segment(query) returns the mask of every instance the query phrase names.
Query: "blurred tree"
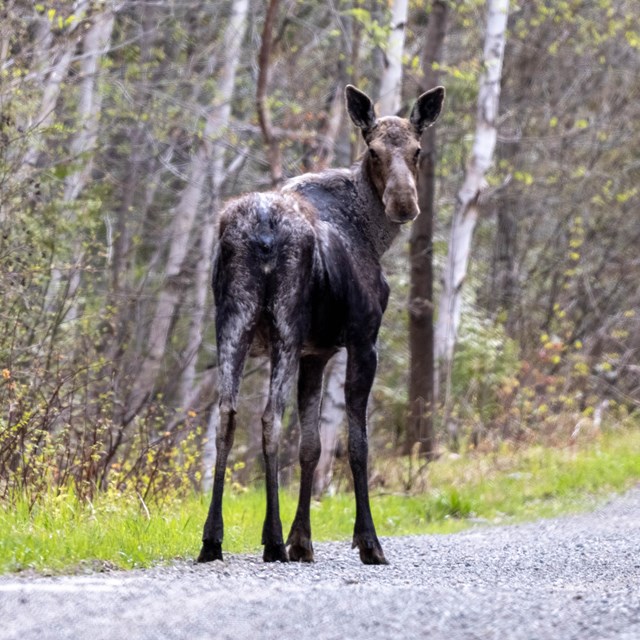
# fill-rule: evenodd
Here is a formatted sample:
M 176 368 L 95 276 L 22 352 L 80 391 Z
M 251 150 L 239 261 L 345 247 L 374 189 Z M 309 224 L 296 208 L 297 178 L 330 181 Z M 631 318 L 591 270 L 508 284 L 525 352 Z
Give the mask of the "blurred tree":
M 446 380 L 445 395 L 445 412 L 450 406 L 450 382 L 454 350 L 462 311 L 462 289 L 466 276 L 471 247 L 471 242 L 478 215 L 478 203 L 486 180 L 485 176 L 491 165 L 497 137 L 497 123 L 502 66 L 506 37 L 509 0 L 488 0 L 486 12 L 487 17 L 482 74 L 479 83 L 477 122 L 472 152 L 465 173 L 465 179 L 457 194 L 443 278 L 443 289 L 440 297 L 438 318 L 435 331 L 435 358 L 438 369 L 443 372 Z
M 380 96 L 377 105 L 378 115 L 395 115 L 400 109 L 402 98 L 403 61 L 405 41 L 405 34 L 408 12 L 408 0 L 394 0 L 392 4 L 389 35 L 384 53 L 384 66 L 382 72 L 379 92 Z
M 563 351 L 553 356 L 550 369 L 566 380 L 567 389 L 577 384 L 582 390 L 566 395 L 566 403 L 588 409 L 599 394 L 611 394 L 628 404 L 638 384 L 630 364 L 638 354 L 633 337 L 634 318 L 624 315 L 638 302 L 637 288 L 631 284 L 638 276 L 636 264 L 628 259 L 637 232 L 627 214 L 637 203 L 637 165 L 625 158 L 626 140 L 638 134 L 634 76 L 640 62 L 637 34 L 638 6 L 625 1 L 550 7 L 538 1 L 519 8 L 514 15 L 514 38 L 507 53 L 503 89 L 505 117 L 497 150 L 500 175 L 512 178 L 496 203 L 498 217 L 495 240 L 485 262 L 492 267 L 481 300 L 493 314 L 504 318 L 511 335 L 517 338 L 527 359 L 532 360 L 541 343 L 541 335 L 548 334 Z M 574 365 L 584 366 L 592 375 L 574 378 Z M 580 354 L 572 353 L 578 343 Z M 602 367 L 612 371 L 603 376 Z
M 433 288 L 433 227 L 436 183 L 435 176 L 437 146 L 435 127 L 430 127 L 422 133 L 418 188 L 421 214 L 412 225 L 410 243 L 410 254 L 411 282 L 408 302 L 410 363 L 409 384 L 409 405 L 404 446 L 404 453 L 409 455 L 417 442 L 420 452 L 429 459 L 435 454 L 434 411 L 434 354 L 433 313 L 434 309 Z M 426 91 L 439 83 L 439 72 L 449 10 L 447 2 L 437 0 L 432 3 L 421 61 L 423 76 L 420 92 Z
M 432 244 L 426 214 L 411 229 L 412 275 L 409 283 L 406 244 L 399 242 L 384 260 L 393 292 L 381 334 L 379 375 L 371 406 L 372 448 L 430 448 L 429 301 L 440 296 L 440 274 L 450 284 L 437 317 L 445 317 L 452 291 L 462 320 L 451 379 L 450 422 L 493 439 L 553 431 L 559 424 L 590 420 L 606 411 L 637 411 L 640 314 L 637 211 L 640 169 L 633 153 L 639 143 L 640 7 L 635 0 L 557 3 L 532 0 L 510 9 L 494 165 L 483 174 L 489 186 L 483 207 L 490 215 L 478 216 L 461 298 L 444 260 L 450 239 L 443 231 L 459 213 L 466 159 L 473 153 L 486 2 L 408 4 L 406 21 L 401 1 L 341 0 L 331 3 L 184 0 L 180 3 L 98 0 L 27 2 L 10 0 L 0 4 L 0 367 L 0 492 L 10 481 L 61 484 L 72 479 L 87 493 L 110 477 L 138 478 L 142 490 L 163 476 L 171 447 L 202 440 L 211 433 L 216 371 L 209 274 L 217 213 L 224 199 L 246 191 L 269 188 L 277 180 L 354 160 L 362 143 L 344 116 L 343 89 L 349 81 L 375 96 L 394 95 L 387 113 L 411 104 L 423 83 L 447 85 L 447 106 L 438 123 L 436 187 L 421 179 L 423 211 L 434 200 Z M 337 448 L 341 411 L 340 375 L 328 380 L 322 420 L 329 453 Z M 240 418 L 246 425 L 262 399 L 260 365 L 248 368 Z M 240 430 L 234 462 L 251 462 L 251 435 Z M 423 142 L 422 178 L 432 175 L 433 128 Z M 266 143 L 257 104 L 259 86 L 272 137 Z M 446 12 L 446 37 L 438 55 L 436 26 Z M 326 486 L 331 461 L 324 461 L 316 489 Z M 429 293 L 428 259 L 433 255 L 434 291 Z M 262 42 L 269 44 L 268 64 L 259 65 Z M 406 320 L 410 320 L 411 350 L 406 349 Z M 390 53 L 404 36 L 401 56 Z M 395 90 L 381 88 L 387 76 Z
M 339 445 L 338 432 L 344 418 L 345 405 L 343 396 L 347 362 L 346 350 L 343 350 L 334 356 L 325 376 L 325 386 L 321 414 L 321 455 L 314 476 L 314 493 L 319 496 L 329 485 L 332 478 L 334 457 Z M 380 95 L 376 105 L 377 116 L 395 115 L 399 110 L 402 98 L 403 58 L 408 5 L 407 0 L 394 0 L 391 13 L 383 67 L 381 72 Z M 343 101 L 339 100 L 340 113 L 344 110 Z M 320 164 L 313 168 L 319 170 L 324 164 Z M 341 87 L 337 92 L 342 97 Z

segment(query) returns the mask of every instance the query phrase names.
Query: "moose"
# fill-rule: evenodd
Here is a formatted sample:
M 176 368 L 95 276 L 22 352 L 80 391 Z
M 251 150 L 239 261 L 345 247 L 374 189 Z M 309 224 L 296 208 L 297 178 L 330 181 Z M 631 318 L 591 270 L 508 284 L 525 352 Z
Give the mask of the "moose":
M 347 112 L 363 136 L 367 148 L 359 161 L 349 169 L 330 169 L 293 178 L 276 191 L 247 194 L 229 202 L 219 216 L 218 242 L 212 270 L 218 357 L 219 417 L 213 496 L 205 524 L 198 562 L 222 560 L 223 523 L 222 504 L 226 463 L 234 438 L 240 381 L 247 356 L 267 356 L 271 360 L 269 397 L 262 418 L 262 439 L 266 478 L 266 513 L 262 535 L 264 562 L 313 561 L 310 514 L 313 475 L 320 455 L 319 427 L 324 369 L 329 359 L 341 348 L 347 348 L 345 399 L 348 427 L 348 456 L 354 484 L 356 508 L 353 542 L 364 564 L 387 564 L 371 515 L 368 490 L 367 404 L 377 365 L 376 340 L 390 290 L 381 267 L 381 256 L 389 249 L 402 224 L 412 221 L 419 213 L 416 184 L 422 131 L 438 118 L 446 92 L 440 85 L 420 95 L 407 119 L 396 116 L 377 117 L 370 97 L 350 84 L 345 90 Z M 297 511 L 285 545 L 279 510 L 278 483 L 278 445 L 283 416 L 296 373 L 300 434 L 299 455 L 301 474 Z

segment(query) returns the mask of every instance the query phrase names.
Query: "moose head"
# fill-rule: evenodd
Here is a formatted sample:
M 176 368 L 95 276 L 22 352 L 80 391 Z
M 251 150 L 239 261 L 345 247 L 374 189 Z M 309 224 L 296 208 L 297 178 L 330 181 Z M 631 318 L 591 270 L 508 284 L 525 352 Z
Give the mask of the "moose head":
M 406 223 L 416 218 L 419 212 L 416 184 L 420 151 L 420 142 L 422 131 L 435 122 L 440 113 L 445 95 L 444 87 L 438 86 L 422 94 L 415 103 L 408 119 L 395 116 L 377 117 L 372 100 L 364 93 L 351 85 L 347 85 L 345 92 L 348 112 L 354 124 L 360 128 L 367 147 L 363 163 L 384 206 L 386 215 L 391 222 Z

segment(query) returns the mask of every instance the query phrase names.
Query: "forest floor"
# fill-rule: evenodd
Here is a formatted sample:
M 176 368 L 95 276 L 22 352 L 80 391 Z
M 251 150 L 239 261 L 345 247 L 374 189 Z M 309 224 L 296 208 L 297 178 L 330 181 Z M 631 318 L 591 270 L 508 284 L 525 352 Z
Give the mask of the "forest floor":
M 0 639 L 7 640 L 86 638 L 279 638 L 314 639 L 426 637 L 437 640 L 561 638 L 565 639 L 634 639 L 640 637 L 640 485 L 589 513 L 508 526 L 480 527 L 456 534 L 396 537 L 381 540 L 390 566 L 363 566 L 347 541 L 316 544 L 315 564 L 263 564 L 256 555 L 227 555 L 225 561 L 202 565 L 181 561 L 149 570 L 52 577 L 22 575 L 0 577 Z

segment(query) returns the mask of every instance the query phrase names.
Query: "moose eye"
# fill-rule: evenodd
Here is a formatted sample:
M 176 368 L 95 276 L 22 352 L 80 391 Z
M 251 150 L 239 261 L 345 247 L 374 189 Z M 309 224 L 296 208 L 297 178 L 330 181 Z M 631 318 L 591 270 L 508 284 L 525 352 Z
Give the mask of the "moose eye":
M 414 153 L 414 162 L 418 162 L 420 156 L 421 150 L 419 147 Z
M 369 153 L 370 157 L 373 161 L 377 161 L 379 158 L 379 157 L 377 153 L 374 149 L 370 148 L 369 149 Z

